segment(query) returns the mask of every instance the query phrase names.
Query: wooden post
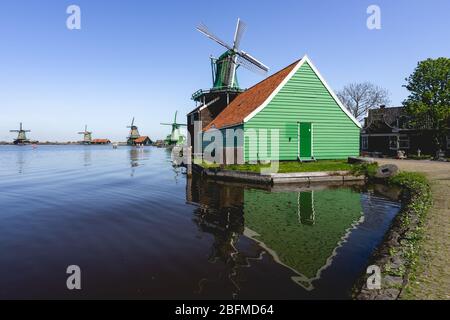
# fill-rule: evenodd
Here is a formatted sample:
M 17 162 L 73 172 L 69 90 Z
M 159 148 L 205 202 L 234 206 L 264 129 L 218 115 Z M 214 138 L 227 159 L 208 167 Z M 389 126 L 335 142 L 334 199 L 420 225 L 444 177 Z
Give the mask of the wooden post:
M 189 146 L 185 148 L 186 152 L 184 157 L 186 162 L 186 172 L 188 177 L 191 177 L 192 175 L 192 161 L 193 163 L 192 154 L 192 146 Z

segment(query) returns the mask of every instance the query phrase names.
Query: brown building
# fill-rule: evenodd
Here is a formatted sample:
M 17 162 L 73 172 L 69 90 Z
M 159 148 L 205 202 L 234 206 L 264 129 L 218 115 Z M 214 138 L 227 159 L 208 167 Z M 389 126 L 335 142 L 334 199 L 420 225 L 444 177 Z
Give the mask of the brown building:
M 188 133 L 191 138 L 191 145 L 193 145 L 192 141 L 194 138 L 194 121 L 201 121 L 202 125 L 202 129 L 206 128 L 210 123 L 213 120 L 244 90 L 237 88 L 225 88 L 221 89 L 200 90 L 193 94 L 192 99 L 199 105 L 187 115 L 187 123 Z M 200 129 L 199 133 L 201 133 Z
M 430 124 L 425 122 L 418 125 L 413 124 L 411 116 L 407 114 L 404 107 L 390 107 L 380 106 L 379 108 L 369 110 L 368 115 L 365 119 L 364 126 L 361 131 L 361 151 L 372 156 L 379 156 L 383 155 L 396 156 L 399 150 L 404 151 L 406 155 L 417 155 L 419 151 L 423 155 L 436 155 L 436 150 L 433 141 L 435 131 L 431 129 Z M 450 154 L 450 132 L 446 140 L 446 153 Z
M 95 144 L 102 145 L 110 144 L 111 142 L 110 140 L 106 139 L 93 139 L 91 142 L 91 144 Z
M 140 136 L 140 137 L 135 139 L 134 141 L 134 145 L 150 145 L 152 143 L 151 139 L 147 136 Z

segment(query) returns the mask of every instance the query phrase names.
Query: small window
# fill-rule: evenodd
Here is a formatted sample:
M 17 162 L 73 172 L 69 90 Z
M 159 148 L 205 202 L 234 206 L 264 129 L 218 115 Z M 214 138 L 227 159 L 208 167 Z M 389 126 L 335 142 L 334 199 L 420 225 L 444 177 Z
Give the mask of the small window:
M 410 143 L 409 136 L 405 136 L 400 136 L 398 142 L 399 140 L 399 149 L 409 149 L 410 147 Z
M 389 139 L 389 148 L 392 150 L 397 150 L 398 148 L 398 136 L 390 136 Z
M 361 139 L 362 146 L 362 150 L 368 150 L 368 136 L 362 136 L 362 141 Z

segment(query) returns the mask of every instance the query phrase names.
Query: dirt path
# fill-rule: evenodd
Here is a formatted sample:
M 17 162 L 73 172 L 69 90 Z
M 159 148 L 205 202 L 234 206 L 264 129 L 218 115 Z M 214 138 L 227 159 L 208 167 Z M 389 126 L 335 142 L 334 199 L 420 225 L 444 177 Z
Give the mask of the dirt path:
M 433 206 L 428 215 L 425 225 L 425 238 L 423 242 L 423 252 L 421 252 L 419 264 L 415 281 L 410 284 L 402 295 L 402 299 L 450 299 L 450 187 L 450 163 L 427 161 L 406 160 L 376 159 L 380 165 L 385 164 L 392 163 L 397 165 L 401 171 L 409 171 L 422 172 L 427 176 L 431 183 L 433 199 Z

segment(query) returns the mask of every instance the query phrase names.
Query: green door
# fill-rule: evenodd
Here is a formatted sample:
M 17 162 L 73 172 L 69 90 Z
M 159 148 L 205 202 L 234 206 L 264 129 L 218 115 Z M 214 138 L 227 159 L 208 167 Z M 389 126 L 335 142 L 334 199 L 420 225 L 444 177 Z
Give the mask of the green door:
M 299 155 L 301 159 L 305 158 L 310 159 L 312 156 L 312 123 L 300 122 L 299 125 Z

